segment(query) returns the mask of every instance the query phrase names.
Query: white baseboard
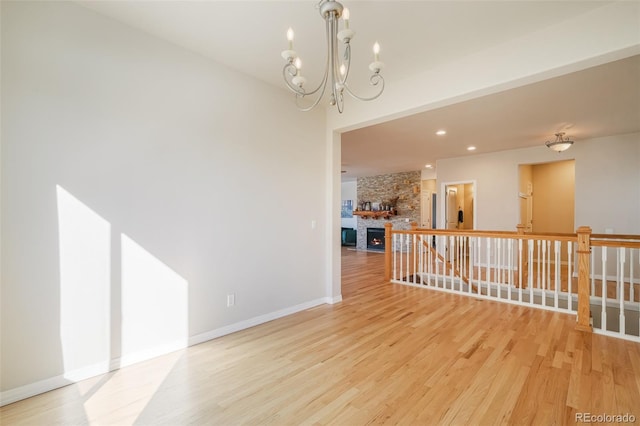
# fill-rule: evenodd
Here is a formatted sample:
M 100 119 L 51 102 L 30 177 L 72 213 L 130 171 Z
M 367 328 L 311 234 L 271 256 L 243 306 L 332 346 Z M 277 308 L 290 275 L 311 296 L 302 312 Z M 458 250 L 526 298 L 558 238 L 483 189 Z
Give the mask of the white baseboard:
M 325 303 L 330 304 L 334 304 L 342 302 L 342 296 L 340 293 L 339 295 L 332 297 L 326 297 L 325 299 Z
M 73 381 L 66 379 L 62 374 L 51 378 L 32 383 L 15 388 L 6 391 L 0 392 L 0 406 L 6 405 L 55 389 L 74 383 Z
M 311 308 L 324 304 L 334 304 L 342 301 L 342 295 L 332 297 L 324 297 L 245 320 L 204 333 L 193 336 L 186 341 L 177 341 L 113 359 L 108 363 L 104 362 L 74 370 L 61 375 L 0 392 L 0 407 L 43 393 L 62 387 L 127 366 L 161 356 L 178 350 L 261 324 Z
M 314 307 L 323 304 L 331 304 L 331 298 L 326 297 L 314 300 L 273 312 L 255 317 L 226 326 L 207 332 L 196 335 L 189 338 L 189 346 L 195 345 L 229 334 L 255 326 L 264 323 L 286 316 Z

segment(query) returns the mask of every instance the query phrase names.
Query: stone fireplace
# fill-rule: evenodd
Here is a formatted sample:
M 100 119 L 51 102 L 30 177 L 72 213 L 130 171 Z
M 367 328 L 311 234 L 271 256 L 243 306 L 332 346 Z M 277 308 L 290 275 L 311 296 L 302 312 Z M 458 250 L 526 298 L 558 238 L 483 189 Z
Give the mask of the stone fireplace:
M 370 202 L 372 211 L 391 200 L 397 200 L 395 207 L 398 215 L 391 215 L 387 219 L 357 216 L 357 249 L 384 252 L 385 244 L 384 238 L 385 224 L 392 223 L 394 230 L 409 230 L 411 222 L 420 222 L 420 196 L 421 172 L 417 171 L 358 178 L 357 182 L 357 205 L 364 202 Z M 370 230 L 378 230 L 378 235 L 371 237 Z

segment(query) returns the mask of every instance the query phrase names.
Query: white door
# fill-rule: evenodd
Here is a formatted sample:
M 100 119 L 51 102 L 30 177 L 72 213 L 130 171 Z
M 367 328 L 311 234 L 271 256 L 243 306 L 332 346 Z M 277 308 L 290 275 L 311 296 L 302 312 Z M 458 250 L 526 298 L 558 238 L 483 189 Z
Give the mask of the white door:
M 520 215 L 520 223 L 525 225 L 525 232 L 533 232 L 532 222 L 533 220 L 533 196 L 532 183 L 527 181 L 527 193 L 519 193 Z
M 421 222 L 420 227 L 426 229 L 432 229 L 432 191 L 422 191 L 421 198 Z
M 457 188 L 453 187 L 446 187 L 446 229 L 457 229 L 458 225 L 458 212 L 456 204 L 457 204 Z

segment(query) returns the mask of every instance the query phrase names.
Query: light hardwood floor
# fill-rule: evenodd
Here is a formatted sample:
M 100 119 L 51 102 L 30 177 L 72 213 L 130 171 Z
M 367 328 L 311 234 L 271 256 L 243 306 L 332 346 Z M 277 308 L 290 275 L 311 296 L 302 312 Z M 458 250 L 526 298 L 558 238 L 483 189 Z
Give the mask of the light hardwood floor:
M 640 423 L 640 344 L 574 331 L 575 318 L 571 316 L 383 282 L 383 254 L 343 250 L 343 302 L 332 306 L 324 305 L 105 375 L 1 408 L 2 425 L 101 424 L 181 425 L 186 424 L 232 425 L 237 424 L 262 425 L 317 424 L 356 425 L 383 423 L 413 425 L 575 424 L 576 413 L 607 414 L 633 414 Z

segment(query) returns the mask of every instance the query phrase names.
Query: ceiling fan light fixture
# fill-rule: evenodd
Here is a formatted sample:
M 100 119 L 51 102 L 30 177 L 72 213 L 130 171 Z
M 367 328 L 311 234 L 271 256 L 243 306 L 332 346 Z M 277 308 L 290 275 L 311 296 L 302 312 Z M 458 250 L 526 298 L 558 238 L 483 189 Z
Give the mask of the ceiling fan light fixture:
M 564 137 L 565 133 L 563 132 L 554 133 L 556 137 L 555 141 L 549 141 L 545 142 L 545 145 L 549 148 L 559 153 L 564 151 L 568 149 L 573 145 L 574 141 Z

